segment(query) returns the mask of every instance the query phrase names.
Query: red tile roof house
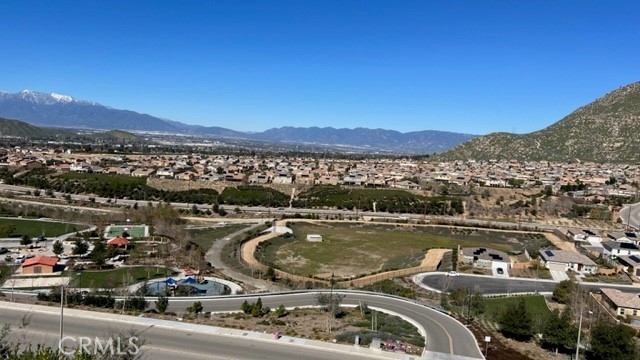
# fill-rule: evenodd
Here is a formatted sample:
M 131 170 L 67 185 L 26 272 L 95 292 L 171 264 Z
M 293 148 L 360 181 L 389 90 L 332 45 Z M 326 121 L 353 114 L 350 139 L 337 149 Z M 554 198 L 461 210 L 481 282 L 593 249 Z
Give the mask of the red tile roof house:
M 21 272 L 23 275 L 38 274 L 49 274 L 53 273 L 56 265 L 58 261 L 58 257 L 42 256 L 37 256 L 37 257 L 26 259 L 21 265 Z
M 122 237 L 115 237 L 107 241 L 107 245 L 111 246 L 115 246 L 118 247 L 123 246 L 126 250 L 130 242 L 128 240 Z

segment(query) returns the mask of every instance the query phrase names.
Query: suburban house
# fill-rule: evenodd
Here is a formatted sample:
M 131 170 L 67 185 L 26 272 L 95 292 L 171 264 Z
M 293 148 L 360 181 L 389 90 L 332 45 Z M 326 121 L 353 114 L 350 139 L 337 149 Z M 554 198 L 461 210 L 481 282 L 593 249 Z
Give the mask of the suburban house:
M 640 238 L 637 233 L 633 232 L 612 232 L 607 234 L 607 237 L 611 240 L 617 242 L 627 243 L 631 243 L 637 246 L 640 245 Z
M 286 173 L 278 173 L 277 175 L 273 177 L 272 182 L 272 183 L 277 184 L 292 184 L 293 182 L 293 178 L 290 174 Z
M 139 168 L 132 171 L 131 176 L 136 177 L 149 177 L 155 174 L 155 169 L 151 168 Z
M 42 256 L 38 256 L 32 258 L 26 259 L 21 265 L 21 272 L 23 275 L 34 274 L 49 274 L 53 273 L 58 262 L 58 257 Z
M 462 262 L 466 264 L 472 264 L 474 267 L 491 269 L 492 268 L 502 268 L 505 270 L 509 269 L 510 261 L 508 254 L 496 250 L 484 248 L 471 247 L 462 249 Z
M 611 241 L 603 243 L 603 250 L 602 257 L 610 260 L 615 259 L 621 255 L 636 255 L 640 256 L 640 248 L 636 245 L 632 243 Z
M 619 263 L 624 266 L 628 269 L 632 271 L 629 272 L 637 277 L 640 277 L 640 256 L 634 255 L 621 255 L 617 257 L 618 264 Z
M 640 312 L 640 294 L 636 293 L 627 293 L 616 289 L 606 288 L 601 288 L 604 300 L 614 310 L 617 315 L 628 317 L 630 316 L 635 317 L 639 316 Z
M 81 162 L 77 163 L 72 163 L 70 166 L 70 171 L 75 172 L 90 172 L 91 170 L 91 164 L 89 164 L 85 162 Z
M 586 229 L 567 229 L 566 236 L 570 239 L 574 241 L 583 242 L 590 242 L 588 243 L 597 242 L 601 242 L 602 238 L 600 234 L 592 230 Z
M 164 167 L 166 168 L 158 169 L 156 172 L 156 176 L 162 178 L 173 178 L 175 174 L 173 169 L 169 167 Z
M 550 270 L 564 271 L 571 270 L 578 272 L 596 274 L 598 270 L 597 264 L 584 255 L 573 251 L 565 250 L 540 250 L 540 255 L 545 264 L 546 268 Z

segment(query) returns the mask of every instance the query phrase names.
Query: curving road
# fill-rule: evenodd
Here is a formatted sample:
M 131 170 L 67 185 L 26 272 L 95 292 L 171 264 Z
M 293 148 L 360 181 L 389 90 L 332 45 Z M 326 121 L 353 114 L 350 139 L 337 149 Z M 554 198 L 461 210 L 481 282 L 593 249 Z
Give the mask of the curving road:
M 336 358 L 351 360 L 359 360 L 373 358 L 385 359 L 392 358 L 394 354 L 377 353 L 368 349 L 362 349 L 359 353 L 347 346 L 336 346 L 330 343 L 325 349 L 317 341 L 298 345 L 287 341 L 284 337 L 278 341 L 267 335 L 231 330 L 227 333 L 225 329 L 210 327 L 211 331 L 202 331 L 196 327 L 185 323 L 161 321 L 144 323 L 150 319 L 129 316 L 65 309 L 64 326 L 65 346 L 74 347 L 79 343 L 78 337 L 105 339 L 109 336 L 125 335 L 125 340 L 132 332 L 143 341 L 140 353 L 143 359 L 162 360 L 203 360 L 208 359 L 243 360 L 264 359 L 268 360 L 297 359 L 323 360 Z M 59 337 L 59 309 L 54 307 L 37 306 L 0 302 L 0 317 L 3 324 L 10 324 L 12 330 L 10 339 L 20 343 L 44 344 L 57 349 Z M 95 348 L 89 345 L 88 350 L 93 352 Z
M 627 225 L 635 229 L 640 229 L 640 203 L 636 203 L 634 204 L 630 204 L 624 205 L 623 209 L 621 209 L 619 216 L 623 224 Z
M 444 291 L 450 291 L 459 288 L 475 289 L 477 287 L 481 290 L 484 295 L 496 295 L 526 293 L 552 293 L 557 283 L 553 280 L 539 279 L 509 278 L 500 278 L 484 275 L 460 274 L 460 276 L 450 277 L 441 272 L 433 272 L 419 274 L 413 277 L 414 283 L 426 289 L 439 292 Z M 640 287 L 630 285 L 626 285 L 603 283 L 581 282 L 579 286 L 593 291 L 602 288 L 613 288 L 625 292 L 636 293 L 640 293 Z
M 449 316 L 439 311 L 421 304 L 402 298 L 367 292 L 342 290 L 333 292 L 346 295 L 342 304 L 349 306 L 356 306 L 364 302 L 370 307 L 375 308 L 398 315 L 411 322 L 418 327 L 426 338 L 426 345 L 425 352 L 438 358 L 459 359 L 484 359 L 472 333 L 461 323 Z M 201 302 L 205 311 L 220 312 L 238 311 L 245 300 L 252 302 L 260 296 L 264 305 L 275 308 L 282 304 L 289 308 L 311 306 L 316 304 L 316 295 L 320 290 L 312 291 L 297 291 L 282 293 L 267 293 L 256 295 L 246 295 L 215 297 L 181 298 L 170 298 L 169 311 L 181 313 L 196 300 Z M 93 333 L 104 324 L 94 323 Z M 151 307 L 157 298 L 148 298 Z
M 355 291 L 334 291 L 345 295 L 343 305 L 358 306 L 362 301 L 371 307 L 383 309 L 401 316 L 406 319 L 410 319 L 425 331 L 427 351 L 480 359 L 483 357 L 472 333 L 461 323 L 444 313 L 421 304 L 397 297 L 386 296 L 374 293 Z M 278 293 L 261 294 L 260 296 L 264 305 L 275 308 L 281 304 L 289 308 L 315 305 L 317 291 L 302 291 L 300 292 Z M 238 311 L 243 301 L 255 299 L 256 295 L 250 296 L 222 297 L 197 300 L 202 302 L 205 311 Z M 170 306 L 170 311 L 183 312 L 185 308 L 193 303 L 194 299 L 171 299 Z

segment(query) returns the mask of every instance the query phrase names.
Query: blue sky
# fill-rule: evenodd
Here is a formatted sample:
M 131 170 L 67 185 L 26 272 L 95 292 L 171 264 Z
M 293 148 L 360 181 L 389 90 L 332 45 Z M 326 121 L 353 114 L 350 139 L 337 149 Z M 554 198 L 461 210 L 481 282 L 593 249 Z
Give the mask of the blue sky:
M 405 132 L 431 129 L 479 134 L 501 131 L 525 133 L 546 127 L 579 107 L 620 86 L 640 80 L 640 27 L 638 23 L 639 1 L 452 1 L 343 1 L 98 1 L 24 1 L 0 1 L 0 27 L 2 34 L 0 64 L 0 90 L 15 92 L 24 89 L 61 93 L 119 108 L 189 123 L 254 132 L 281 126 L 316 126 L 385 128 Z

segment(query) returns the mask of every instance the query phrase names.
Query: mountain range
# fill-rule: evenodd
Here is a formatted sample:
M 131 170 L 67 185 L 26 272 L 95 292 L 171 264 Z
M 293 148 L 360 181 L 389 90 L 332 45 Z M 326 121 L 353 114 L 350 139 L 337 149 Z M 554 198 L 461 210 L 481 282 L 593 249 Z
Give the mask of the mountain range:
M 478 160 L 501 159 L 528 160 L 618 162 L 629 163 L 640 162 L 640 81 L 619 88 L 592 102 L 579 108 L 559 121 L 541 130 L 527 134 L 494 133 L 475 138 L 437 156 L 443 160 L 459 160 L 474 159 Z
M 440 153 L 475 137 L 475 135 L 429 130 L 404 133 L 391 130 L 359 128 L 354 129 L 288 127 L 274 128 L 261 132 L 249 133 L 213 126 L 190 125 L 177 121 L 164 119 L 127 110 L 119 110 L 93 102 L 76 99 L 70 96 L 53 93 L 45 93 L 25 90 L 17 93 L 0 92 L 0 117 L 21 120 L 33 125 L 48 127 L 57 127 L 79 129 L 116 129 L 128 131 L 166 133 L 253 140 L 269 142 L 282 142 L 296 144 L 309 144 L 339 147 L 357 148 L 366 151 L 389 151 L 408 154 L 425 154 Z

